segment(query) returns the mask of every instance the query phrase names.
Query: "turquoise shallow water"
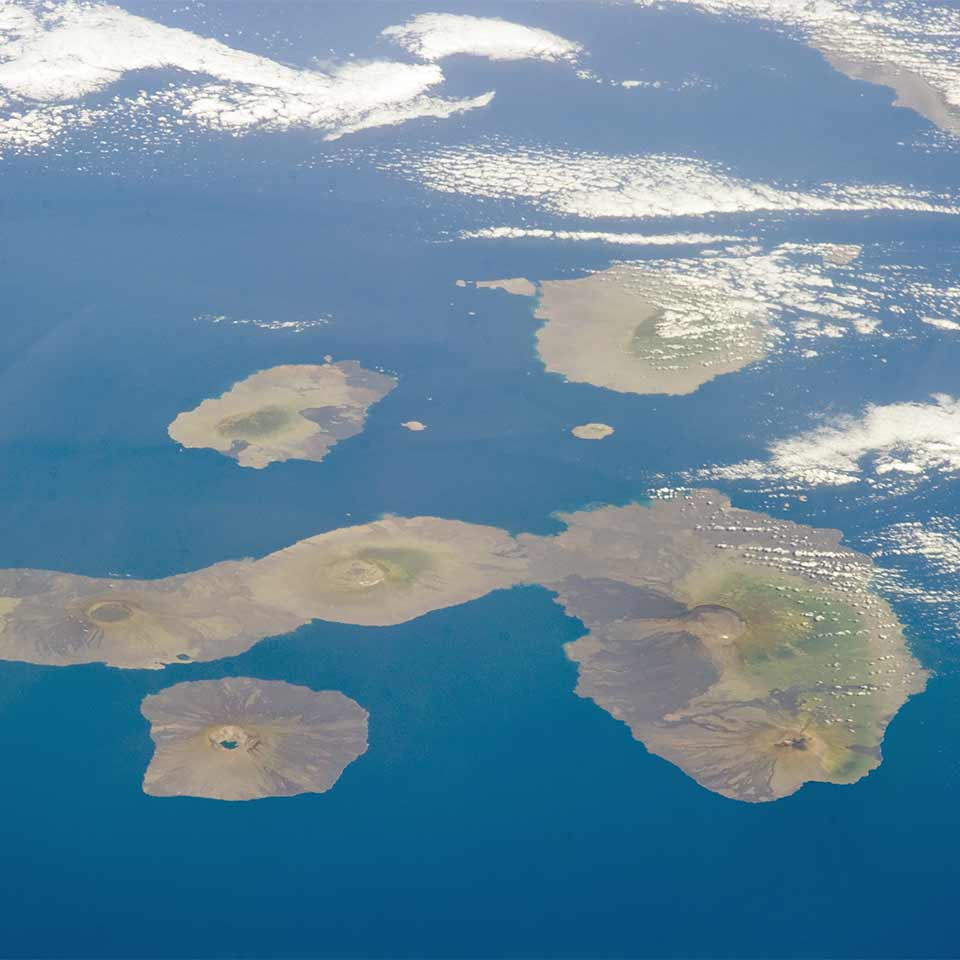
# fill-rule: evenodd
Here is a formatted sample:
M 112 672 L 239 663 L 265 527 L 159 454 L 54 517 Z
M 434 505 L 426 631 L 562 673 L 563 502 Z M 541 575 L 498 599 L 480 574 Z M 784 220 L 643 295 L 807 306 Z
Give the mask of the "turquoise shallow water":
M 655 475 L 755 455 L 828 403 L 837 412 L 956 389 L 960 346 L 924 330 L 914 340 L 839 344 L 813 365 L 786 360 L 716 381 L 689 398 L 626 397 L 545 375 L 535 358 L 528 304 L 455 288 L 458 277 L 553 276 L 606 264 L 620 252 L 599 246 L 438 244 L 442 231 L 515 218 L 509 207 L 429 194 L 342 159 L 339 149 L 384 150 L 498 134 L 607 150 L 667 149 L 715 157 L 754 177 L 887 179 L 939 188 L 956 185 L 950 159 L 894 148 L 923 127 L 881 91 L 849 84 L 800 48 L 761 32 L 672 16 L 640 31 L 621 9 L 592 18 L 568 4 L 549 25 L 609 50 L 608 69 L 699 70 L 720 80 L 721 97 L 668 110 L 641 96 L 627 114 L 602 111 L 591 86 L 521 65 L 499 72 L 497 108 L 464 124 L 380 130 L 328 147 L 307 136 L 193 144 L 160 160 L 133 152 L 78 173 L 74 160 L 20 159 L 5 169 L 0 244 L 0 295 L 8 344 L 0 360 L 0 564 L 153 578 L 272 550 L 314 533 L 390 513 L 439 515 L 540 533 L 558 529 L 553 512 L 641 497 Z M 922 605 L 897 605 L 917 652 L 939 675 L 891 724 L 882 768 L 853 788 L 812 785 L 778 804 L 746 806 L 711 795 L 631 739 L 625 727 L 571 693 L 576 676 L 561 647 L 579 634 L 544 590 L 513 589 L 388 630 L 314 624 L 227 661 L 148 672 L 1 664 L 0 956 L 477 956 L 948 956 L 956 954 L 958 736 L 956 650 Z M 327 795 L 240 804 L 147 798 L 139 785 L 151 751 L 141 698 L 175 681 L 245 675 L 342 690 L 371 711 L 370 749 Z M 340 444 L 323 464 L 287 463 L 251 472 L 210 451 L 180 451 L 165 435 L 173 416 L 257 369 L 284 362 L 315 362 L 327 354 L 397 373 L 401 385 L 372 410 L 365 434 Z M 942 217 L 846 217 L 713 224 L 786 240 L 895 241 L 935 272 L 938 258 L 956 257 L 957 227 Z M 956 513 L 957 485 L 945 482 L 919 499 L 885 508 L 822 496 L 795 506 L 794 519 L 840 527 L 853 545 L 895 516 Z M 342 43 L 402 16 L 393 3 L 360 19 L 338 7 Z M 331 319 L 296 335 L 196 318 L 211 314 L 258 321 Z M 315 47 L 322 26 L 308 6 L 289 8 L 302 53 Z M 590 419 L 617 425 L 615 437 L 589 446 L 569 438 L 568 427 Z M 454 87 L 472 93 L 490 81 L 489 67 L 461 63 L 449 71 Z M 760 86 L 747 66 L 772 63 L 781 71 Z M 397 427 L 410 418 L 430 424 L 421 435 Z

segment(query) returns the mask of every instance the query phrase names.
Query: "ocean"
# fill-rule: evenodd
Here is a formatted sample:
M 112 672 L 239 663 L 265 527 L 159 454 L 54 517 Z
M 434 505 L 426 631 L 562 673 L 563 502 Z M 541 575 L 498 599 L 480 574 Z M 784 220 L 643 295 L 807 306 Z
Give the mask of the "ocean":
M 820 414 L 956 391 L 960 341 L 919 325 L 913 337 L 831 343 L 813 364 L 789 355 L 710 383 L 688 398 L 626 396 L 545 374 L 536 356 L 530 302 L 501 293 L 457 288 L 456 279 L 569 277 L 620 258 L 667 257 L 671 250 L 546 241 L 457 241 L 458 230 L 519 222 L 552 228 L 647 230 L 631 221 L 571 222 L 500 201 L 434 193 L 375 167 L 378 158 L 488 138 L 606 152 L 664 152 L 705 157 L 749 178 L 803 184 L 845 179 L 957 189 L 955 155 L 930 147 L 924 121 L 889 106 L 891 93 L 837 75 L 814 53 L 760 28 L 619 6 L 488 4 L 484 9 L 583 40 L 603 76 L 706 77 L 713 86 L 668 95 L 610 88 L 538 65 L 455 61 L 445 66 L 451 96 L 498 89 L 490 110 L 322 142 L 315 134 L 185 138 L 160 154 L 129 136 L 116 153 L 81 135 L 71 151 L 5 159 L 0 199 L 0 300 L 8 339 L 0 367 L 0 566 L 154 578 L 274 550 L 313 534 L 389 514 L 441 516 L 543 534 L 561 529 L 555 512 L 635 500 L 686 469 L 755 457 Z M 856 786 L 810 785 L 776 804 L 746 805 L 711 794 L 631 738 L 628 728 L 572 693 L 577 673 L 561 648 L 583 632 L 540 588 L 516 588 L 387 629 L 315 623 L 228 660 L 149 671 L 0 664 L 1 956 L 60 957 L 930 957 L 956 954 L 960 923 L 952 906 L 959 862 L 956 640 L 923 602 L 892 598 L 917 656 L 937 672 L 927 691 L 907 704 L 889 727 L 882 766 Z M 342 690 L 370 711 L 370 748 L 327 794 L 241 803 L 145 797 L 139 786 L 152 749 L 139 701 L 170 683 L 234 674 Z M 323 463 L 289 462 L 249 471 L 211 450 L 181 450 L 165 434 L 175 415 L 272 364 L 321 362 L 325 355 L 396 374 L 400 386 L 372 409 L 364 434 L 338 444 Z M 649 229 L 740 232 L 772 241 L 876 243 L 930 268 L 955 258 L 960 231 L 952 218 L 910 214 L 778 215 L 659 222 Z M 270 5 L 270 11 L 191 7 L 182 17 L 248 19 L 250 32 L 266 17 L 289 39 L 284 58 L 303 63 L 320 47 L 347 50 L 414 7 L 390 4 Z M 957 512 L 958 487 L 945 481 L 926 500 L 882 504 L 830 493 L 792 504 L 791 520 L 841 528 L 849 545 L 864 548 L 880 521 Z M 570 438 L 573 424 L 609 422 L 618 432 L 598 445 Z M 763 495 L 730 486 L 736 505 L 764 509 Z M 173 8 L 138 4 L 135 11 L 174 21 Z M 399 427 L 413 418 L 429 425 L 421 434 Z M 299 332 L 256 324 L 300 323 Z

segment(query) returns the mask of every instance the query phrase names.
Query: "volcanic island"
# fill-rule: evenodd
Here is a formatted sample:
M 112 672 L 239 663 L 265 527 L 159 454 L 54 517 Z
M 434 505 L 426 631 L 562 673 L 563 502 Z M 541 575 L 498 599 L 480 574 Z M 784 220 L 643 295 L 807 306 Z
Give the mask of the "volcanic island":
M 183 682 L 146 697 L 140 710 L 150 722 L 155 751 L 144 777 L 143 792 L 158 797 L 191 796 L 233 801 L 326 792 L 336 783 L 345 768 L 367 750 L 368 713 L 358 703 L 338 691 L 316 691 L 284 682 L 235 677 L 216 680 Z
M 580 278 L 542 281 L 536 284 L 523 278 L 474 282 L 468 285 L 534 299 L 534 318 L 543 322 L 536 334 L 537 352 L 547 371 L 563 376 L 568 382 L 587 383 L 621 393 L 686 395 L 718 376 L 736 371 L 766 356 L 775 334 L 768 307 L 755 301 L 733 297 L 730 290 L 712 282 L 684 283 L 653 265 L 641 263 L 620 263 Z
M 260 470 L 274 462 L 295 459 L 321 461 L 337 442 L 358 434 L 363 430 L 369 408 L 395 388 L 397 380 L 389 375 L 365 369 L 355 361 L 306 365 L 284 365 L 263 370 L 235 384 L 220 397 L 206 400 L 192 410 L 179 414 L 167 429 L 171 438 L 187 448 L 210 448 L 234 459 L 242 466 Z
M 160 668 L 169 663 L 213 660 L 243 652 L 265 637 L 286 633 L 315 619 L 376 627 L 397 624 L 513 586 L 537 584 L 553 592 L 566 613 L 583 624 L 583 636 L 565 648 L 580 673 L 576 692 L 628 726 L 634 738 L 712 791 L 737 800 L 759 802 L 787 796 L 809 781 L 853 783 L 878 765 L 885 727 L 907 699 L 924 688 L 926 673 L 910 653 L 895 614 L 872 587 L 872 561 L 840 544 L 840 535 L 734 507 L 720 492 L 674 491 L 645 504 L 610 506 L 557 515 L 566 528 L 556 536 L 512 535 L 498 528 L 433 517 L 385 517 L 374 522 L 320 533 L 257 560 L 228 561 L 191 573 L 150 581 L 87 577 L 41 570 L 0 570 L 0 658 L 59 666 L 96 661 L 123 668 Z M 201 700 L 204 723 L 247 727 L 212 714 L 217 698 Z

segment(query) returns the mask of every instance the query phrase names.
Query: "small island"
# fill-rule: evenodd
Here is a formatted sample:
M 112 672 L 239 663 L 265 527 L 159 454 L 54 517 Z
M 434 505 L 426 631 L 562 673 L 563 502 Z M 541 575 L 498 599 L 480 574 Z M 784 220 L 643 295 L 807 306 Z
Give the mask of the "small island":
M 186 448 L 211 448 L 236 460 L 241 466 L 261 469 L 274 462 L 295 459 L 321 461 L 337 442 L 360 433 L 363 429 L 369 408 L 395 388 L 396 378 L 362 368 L 355 360 L 312 365 L 284 365 L 261 371 L 238 383 L 218 398 L 206 400 L 194 409 L 178 415 L 168 429 L 170 437 Z
M 197 797 L 233 801 L 327 792 L 337 781 L 347 766 L 367 751 L 368 713 L 359 704 L 338 691 L 316 691 L 284 682 L 241 678 L 227 678 L 219 680 L 182 682 L 145 698 L 140 709 L 150 724 L 155 751 L 143 779 L 143 792 L 156 797 Z
M 615 432 L 614 428 L 604 423 L 592 422 L 573 427 L 571 431 L 572 435 L 579 439 L 596 441 L 604 439 L 610 436 Z

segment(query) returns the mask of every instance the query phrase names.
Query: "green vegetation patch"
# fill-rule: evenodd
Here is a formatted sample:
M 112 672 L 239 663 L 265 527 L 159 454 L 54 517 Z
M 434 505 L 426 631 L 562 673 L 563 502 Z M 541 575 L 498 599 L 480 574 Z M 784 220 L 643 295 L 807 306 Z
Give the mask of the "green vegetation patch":
M 281 406 L 271 405 L 248 413 L 238 414 L 225 418 L 216 425 L 217 432 L 222 436 L 233 439 L 259 439 L 270 435 L 288 427 L 298 418 L 298 414 L 289 408 Z
M 728 360 L 732 351 L 738 346 L 730 337 L 715 333 L 683 337 L 670 337 L 661 335 L 657 330 L 657 316 L 638 325 L 628 343 L 628 348 L 633 355 L 655 367 L 664 366 L 672 368 L 692 366 L 697 363 L 716 363 Z
M 742 567 L 730 569 L 703 586 L 707 588 L 695 598 L 698 603 L 718 604 L 736 611 L 746 624 L 746 629 L 735 641 L 744 672 L 774 688 L 813 687 L 818 681 L 845 684 L 865 681 L 870 659 L 869 636 L 863 619 L 850 604 L 828 589 L 819 589 L 798 578 L 773 574 L 757 574 L 755 568 Z

